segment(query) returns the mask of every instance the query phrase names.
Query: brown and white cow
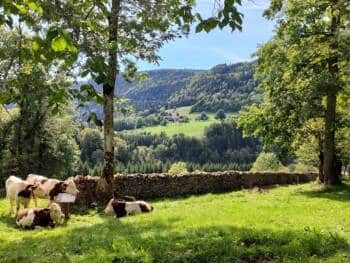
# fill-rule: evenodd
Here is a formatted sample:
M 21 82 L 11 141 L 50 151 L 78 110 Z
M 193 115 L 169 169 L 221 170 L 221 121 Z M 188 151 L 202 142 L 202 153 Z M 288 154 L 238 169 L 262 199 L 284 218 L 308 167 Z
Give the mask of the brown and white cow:
M 50 201 L 50 203 L 55 200 L 57 196 L 61 193 L 67 193 L 76 196 L 79 192 L 73 180 L 74 179 L 69 178 L 64 181 L 61 181 L 57 179 L 48 178 L 44 176 L 40 175 L 33 174 L 29 174 L 26 180 L 27 182 L 37 184 L 39 187 L 34 191 L 35 197 L 34 199 L 36 207 L 37 205 L 36 197 L 46 199 L 47 197 Z
M 10 203 L 10 215 L 13 214 L 13 210 L 14 202 L 16 205 L 16 216 L 18 213 L 18 211 L 20 207 L 20 204 L 23 204 L 24 208 L 27 208 L 29 204 L 31 198 L 35 196 L 34 192 L 37 187 L 37 185 L 36 184 L 32 184 L 21 179 L 15 176 L 11 176 L 6 180 L 5 184 L 6 190 L 6 198 L 9 199 Z
M 29 228 L 31 229 L 45 227 L 53 227 L 61 222 L 64 217 L 64 215 L 61 210 L 61 208 L 58 203 L 52 202 L 48 208 L 27 208 L 25 209 L 17 215 L 16 222 L 17 225 L 24 228 Z
M 111 215 L 116 215 L 118 218 L 131 215 L 134 215 L 142 213 L 150 212 L 154 209 L 151 205 L 144 201 L 125 201 L 112 198 L 107 205 L 107 206 L 104 210 L 106 214 Z

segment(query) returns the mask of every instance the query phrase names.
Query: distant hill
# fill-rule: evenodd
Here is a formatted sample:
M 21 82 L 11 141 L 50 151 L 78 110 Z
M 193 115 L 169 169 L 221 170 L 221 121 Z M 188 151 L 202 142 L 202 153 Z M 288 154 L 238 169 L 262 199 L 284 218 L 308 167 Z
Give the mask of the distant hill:
M 166 104 L 168 99 L 174 94 L 189 84 L 193 76 L 203 71 L 200 70 L 195 70 L 185 69 L 181 70 L 177 69 L 163 69 L 161 70 L 152 70 L 147 72 L 148 77 L 146 81 L 139 83 L 135 81 L 130 83 L 119 77 L 117 81 L 117 95 L 121 97 L 130 99 L 131 104 L 138 110 L 143 110 L 147 109 L 158 108 Z
M 253 80 L 254 68 L 254 63 L 236 63 L 238 64 L 228 65 L 224 64 L 218 65 L 207 71 L 199 73 L 192 77 L 190 83 L 172 95 L 169 99 L 167 103 L 170 107 L 192 106 L 192 112 L 200 112 L 204 111 L 209 112 L 215 112 L 220 109 L 222 109 L 227 112 L 235 112 L 240 110 L 242 106 L 260 100 L 261 96 L 256 93 L 255 89 L 257 82 Z
M 139 83 L 135 82 L 129 83 L 119 78 L 117 89 L 117 95 L 130 99 L 131 104 L 138 110 L 143 110 L 163 107 L 170 108 L 188 106 L 192 106 L 192 112 L 202 112 L 200 111 L 214 112 L 220 109 L 232 112 L 238 111 L 244 105 L 260 100 L 261 96 L 255 92 L 255 88 L 257 83 L 253 80 L 254 66 L 253 62 L 228 65 L 224 64 L 218 65 L 209 70 L 174 70 L 172 69 L 147 71 L 148 78 L 145 82 Z
M 236 112 L 240 110 L 242 106 L 261 101 L 261 93 L 256 92 L 257 83 L 253 78 L 255 62 L 246 62 L 229 65 L 221 64 L 216 66 L 209 70 L 177 69 L 164 69 L 147 71 L 148 78 L 144 81 L 139 83 L 135 81 L 127 82 L 118 75 L 116 91 L 118 96 L 129 99 L 132 106 L 138 111 L 146 111 L 151 112 L 159 109 L 163 107 L 167 109 L 187 106 L 191 106 L 191 112 L 215 112 L 220 109 L 222 109 L 227 112 Z M 89 103 L 88 107 L 81 109 L 82 114 L 85 120 L 90 112 L 96 112 L 99 118 L 102 118 L 102 107 L 93 103 Z M 102 87 L 90 82 L 94 85 L 96 90 L 102 91 Z

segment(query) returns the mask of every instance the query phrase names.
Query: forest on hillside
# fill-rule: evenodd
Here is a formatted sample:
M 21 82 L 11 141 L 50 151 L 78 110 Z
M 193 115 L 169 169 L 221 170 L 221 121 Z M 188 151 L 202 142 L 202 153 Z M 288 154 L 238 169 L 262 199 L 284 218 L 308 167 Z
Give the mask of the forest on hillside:
M 177 108 L 186 106 L 190 106 L 192 112 L 205 112 L 214 113 L 221 109 L 227 112 L 237 112 L 244 106 L 262 101 L 262 94 L 256 89 L 258 81 L 254 79 L 255 66 L 256 62 L 246 62 L 242 63 L 235 63 L 230 65 L 224 64 L 217 65 L 208 70 L 172 69 L 154 70 L 141 72 L 137 73 L 137 79 L 130 82 L 125 80 L 122 76 L 118 75 L 118 88 L 115 95 L 127 100 L 125 104 L 135 109 L 138 115 L 147 116 L 154 113 L 158 113 L 164 110 Z M 83 112 L 96 112 L 98 116 L 103 117 L 102 109 L 97 103 L 86 103 L 85 107 L 80 110 Z M 91 83 L 96 91 L 101 92 L 102 87 L 90 80 L 89 83 Z M 120 115 L 119 120 L 124 116 Z
M 1 121 L 0 134 L 1 151 L 0 168 L 0 176 L 2 184 L 9 175 L 16 174 L 24 177 L 30 173 L 46 174 L 54 177 L 63 179 L 75 175 L 89 175 L 100 176 L 103 163 L 103 132 L 97 127 L 82 121 L 74 116 L 75 106 L 67 107 L 63 114 L 56 115 L 52 114 L 41 101 L 33 99 L 21 113 L 16 109 L 7 109 L 0 112 Z M 180 134 L 170 137 L 165 134 L 136 133 L 132 134 L 117 134 L 114 139 L 116 147 L 114 158 L 116 164 L 114 173 L 141 173 L 168 172 L 172 165 L 179 162 L 186 162 L 185 170 L 192 171 L 249 170 L 261 149 L 261 145 L 258 140 L 250 138 L 243 138 L 241 129 L 237 128 L 233 122 L 228 120 L 208 127 L 203 138 L 195 138 Z
M 199 73 L 192 77 L 190 83 L 171 96 L 167 102 L 170 107 L 192 106 L 192 112 L 216 112 L 221 109 L 227 112 L 237 112 L 244 106 L 261 101 L 261 95 L 256 88 L 258 83 L 253 77 L 254 73 L 255 63 L 240 63 L 229 65 L 218 65 L 207 71 Z
M 139 111 L 144 111 L 149 112 L 156 111 L 163 107 L 167 109 L 177 107 L 192 106 L 192 112 L 215 112 L 221 109 L 227 112 L 238 112 L 242 106 L 256 102 L 261 101 L 261 95 L 256 91 L 257 81 L 253 79 L 255 62 L 250 63 L 238 63 L 230 65 L 223 64 L 217 65 L 209 70 L 157 70 L 139 73 L 146 74 L 147 78 L 145 81 L 134 81 L 129 83 L 121 78 L 117 95 L 130 100 L 130 104 Z

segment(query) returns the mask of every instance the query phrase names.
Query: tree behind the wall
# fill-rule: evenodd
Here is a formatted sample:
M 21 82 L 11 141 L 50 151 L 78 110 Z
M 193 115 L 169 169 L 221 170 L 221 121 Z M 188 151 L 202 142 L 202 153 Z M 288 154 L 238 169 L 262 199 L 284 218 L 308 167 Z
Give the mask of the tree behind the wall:
M 83 59 L 79 60 L 82 71 L 82 76 L 90 76 L 99 84 L 103 84 L 103 96 L 95 92 L 92 88 L 85 85 L 81 88 L 91 97 L 94 97 L 95 101 L 103 104 L 104 114 L 103 124 L 104 128 L 104 163 L 102 176 L 105 180 L 105 189 L 110 188 L 114 168 L 113 121 L 116 81 L 116 75 L 124 69 L 124 77 L 129 79 L 134 77 L 136 70 L 135 61 L 142 60 L 152 63 L 157 63 L 160 59 L 157 52 L 166 42 L 187 34 L 192 24 L 197 23 L 196 32 L 204 31 L 208 32 L 214 28 L 229 26 L 233 29 L 241 29 L 241 15 L 234 6 L 241 1 L 226 0 L 224 1 L 214 0 L 216 15 L 205 19 L 193 11 L 194 1 L 190 0 L 177 1 L 169 0 L 158 1 L 134 0 L 129 1 L 123 0 L 103 1 L 59 1 L 42 3 L 44 14 L 48 21 L 54 21 L 60 24 L 64 32 L 70 32 L 69 39 L 63 34 L 59 39 L 62 44 L 59 48 L 66 49 L 66 41 L 71 41 L 78 49 L 79 55 Z M 93 116 L 93 120 L 100 122 Z
M 326 184 L 337 184 L 341 181 L 336 168 L 338 164 L 335 140 L 335 133 L 340 126 L 336 112 L 336 98 L 345 93 L 349 86 L 348 71 L 350 58 L 349 47 L 350 42 L 349 25 L 349 2 L 342 0 L 318 1 L 276 0 L 271 3 L 270 9 L 266 11 L 266 15 L 271 18 L 277 18 L 277 26 L 276 33 L 272 40 L 261 47 L 257 53 L 258 59 L 257 76 L 261 81 L 259 87 L 264 91 L 264 102 L 260 105 L 254 105 L 240 115 L 239 122 L 244 128 L 245 133 L 260 137 L 266 146 L 277 145 L 283 150 L 282 154 L 289 153 L 296 137 L 304 128 L 306 123 L 311 119 L 320 118 L 324 120 L 323 134 L 324 174 Z
M 26 31 L 22 21 L 18 20 L 12 24 L 12 31 L 0 25 L 1 32 L 0 39 L 0 105 L 3 109 L 3 114 L 7 114 L 6 121 L 1 125 L 0 150 L 0 162 L 2 175 L 14 174 L 23 177 L 30 173 L 41 173 L 62 178 L 72 175 L 73 169 L 78 153 L 77 145 L 74 140 L 75 124 L 70 116 L 56 116 L 58 105 L 65 104 L 66 97 L 61 96 L 60 92 L 69 86 L 69 82 L 58 64 L 53 61 L 44 63 L 37 58 L 37 54 L 33 48 L 32 35 Z M 53 102 L 52 97 L 56 97 L 57 101 Z M 15 109 L 7 110 L 10 106 Z

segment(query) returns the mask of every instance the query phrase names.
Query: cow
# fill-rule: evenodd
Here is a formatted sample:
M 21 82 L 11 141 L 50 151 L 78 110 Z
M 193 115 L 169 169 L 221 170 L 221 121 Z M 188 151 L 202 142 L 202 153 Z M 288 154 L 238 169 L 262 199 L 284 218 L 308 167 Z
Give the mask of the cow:
M 27 208 L 18 214 L 16 219 L 16 223 L 19 227 L 32 229 L 36 228 L 49 227 L 53 227 L 58 224 L 65 218 L 58 203 L 52 202 L 48 208 Z
M 61 181 L 57 179 L 48 178 L 44 176 L 40 175 L 33 174 L 29 174 L 27 177 L 26 181 L 30 183 L 38 184 L 40 187 L 34 191 L 35 197 L 34 199 L 36 207 L 37 205 L 36 197 L 46 199 L 47 197 L 50 201 L 50 203 L 53 202 L 60 193 L 67 193 L 76 196 L 79 192 L 72 178 L 69 178 L 64 181 Z
M 134 215 L 142 213 L 151 212 L 154 208 L 149 204 L 144 201 L 127 201 L 119 200 L 115 198 L 112 198 L 107 205 L 104 211 L 107 215 L 116 215 L 117 218 L 123 217 L 125 216 Z
M 5 184 L 6 190 L 6 198 L 9 199 L 10 203 L 10 210 L 9 212 L 11 216 L 13 212 L 14 201 L 16 205 L 16 211 L 15 215 L 17 216 L 19 208 L 21 203 L 23 204 L 24 208 L 27 208 L 29 204 L 31 198 L 35 197 L 34 191 L 38 186 L 35 184 L 30 183 L 23 180 L 15 176 L 11 176 L 6 180 Z

